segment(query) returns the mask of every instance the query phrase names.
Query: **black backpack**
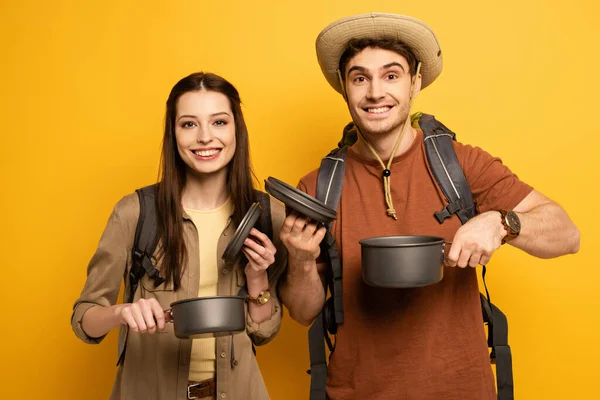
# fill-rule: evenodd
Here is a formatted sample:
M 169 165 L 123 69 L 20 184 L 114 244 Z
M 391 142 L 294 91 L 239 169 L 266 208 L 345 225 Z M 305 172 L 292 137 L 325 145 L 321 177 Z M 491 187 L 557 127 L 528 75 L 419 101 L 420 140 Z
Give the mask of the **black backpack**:
M 152 258 L 159 240 L 157 232 L 156 193 L 158 183 L 135 190 L 139 199 L 140 207 L 140 211 L 137 223 L 132 250 L 132 264 L 128 275 L 130 283 L 130 289 L 128 293 L 125 293 L 125 302 L 132 303 L 141 278 L 146 275 L 153 279 L 155 288 L 159 286 L 166 280 L 160 274 L 159 270 L 155 268 Z M 272 240 L 273 236 L 270 207 L 270 198 L 268 194 L 259 191 L 255 191 L 255 196 L 262 209 L 262 213 L 258 222 L 259 229 Z M 126 346 L 124 346 L 117 363 L 117 367 L 123 361 L 125 353 Z M 246 296 L 246 288 L 244 286 L 237 295 L 241 296 Z
M 456 214 L 463 225 L 476 214 L 470 187 L 460 166 L 452 144 L 457 136 L 430 114 L 417 114 L 419 128 L 423 130 L 427 161 L 446 198 L 448 204 L 441 210 L 435 212 L 434 216 L 440 224 L 446 219 Z M 321 245 L 322 252 L 327 256 L 329 263 L 325 291 L 331 293 L 322 310 L 309 329 L 310 373 L 311 377 L 310 400 L 326 400 L 327 364 L 325 342 L 332 353 L 336 347 L 329 335 L 337 334 L 337 325 L 343 323 L 344 317 L 342 290 L 342 267 L 329 222 L 325 237 Z M 483 279 L 486 295 L 481 294 L 483 321 L 488 327 L 488 345 L 491 349 L 490 360 L 496 365 L 498 400 L 514 400 L 511 350 L 508 344 L 508 326 L 506 316 L 491 301 L 485 281 L 486 266 L 483 266 Z M 341 197 L 345 167 L 345 158 L 348 145 L 355 141 L 354 132 L 348 129 L 353 125 L 349 124 L 344 131 L 344 136 L 336 148 L 322 159 L 318 175 L 316 197 L 333 209 L 337 209 Z

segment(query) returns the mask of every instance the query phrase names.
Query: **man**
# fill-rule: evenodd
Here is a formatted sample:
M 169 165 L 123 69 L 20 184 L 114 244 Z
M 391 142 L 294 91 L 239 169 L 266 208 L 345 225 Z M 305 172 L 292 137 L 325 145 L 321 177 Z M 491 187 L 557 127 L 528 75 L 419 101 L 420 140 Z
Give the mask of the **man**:
M 407 16 L 376 13 L 345 18 L 328 25 L 317 38 L 317 57 L 330 86 L 344 95 L 359 139 L 347 152 L 343 189 L 337 219 L 332 226 L 343 268 L 344 323 L 338 327 L 336 346 L 329 363 L 327 394 L 330 399 L 428 399 L 493 400 L 496 395 L 481 316 L 481 307 L 475 267 L 488 263 L 493 253 L 505 242 L 537 257 L 548 258 L 578 252 L 580 233 L 562 208 L 520 180 L 500 161 L 479 148 L 457 143 L 453 145 L 472 192 L 477 214 L 462 226 L 456 215 L 441 224 L 432 215 L 444 207 L 444 196 L 431 176 L 424 151 L 423 132 L 410 126 L 410 109 L 413 98 L 437 78 L 442 68 L 442 53 L 433 31 L 422 22 Z M 421 288 L 385 289 L 368 286 L 361 280 L 361 252 L 359 240 L 367 237 L 418 234 L 441 236 L 452 243 L 447 255 L 447 264 L 442 282 Z M 294 212 L 286 219 L 280 235 L 289 252 L 289 267 L 286 279 L 280 289 L 281 297 L 294 319 L 307 326 L 312 322 L 324 305 L 325 264 L 321 261 L 319 245 L 325 234 L 325 228 Z M 315 197 L 317 170 L 300 179 L 299 188 Z

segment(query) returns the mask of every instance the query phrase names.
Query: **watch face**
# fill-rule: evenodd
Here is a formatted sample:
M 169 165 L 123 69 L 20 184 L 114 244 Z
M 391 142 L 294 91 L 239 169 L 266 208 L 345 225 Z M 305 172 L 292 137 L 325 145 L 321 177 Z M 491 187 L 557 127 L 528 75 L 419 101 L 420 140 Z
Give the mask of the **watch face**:
M 260 293 L 257 299 L 258 304 L 262 305 L 267 303 L 270 298 L 270 293 L 269 291 L 265 291 Z
M 506 220 L 510 228 L 516 233 L 520 232 L 521 226 L 520 221 L 518 217 L 515 212 L 509 211 L 506 216 Z

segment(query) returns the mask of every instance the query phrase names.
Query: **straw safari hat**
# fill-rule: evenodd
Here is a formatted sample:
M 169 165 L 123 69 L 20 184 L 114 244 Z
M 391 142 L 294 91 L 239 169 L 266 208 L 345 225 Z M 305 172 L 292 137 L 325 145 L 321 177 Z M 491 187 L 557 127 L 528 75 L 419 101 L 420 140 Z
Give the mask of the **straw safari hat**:
M 342 88 L 338 76 L 339 60 L 346 49 L 348 42 L 352 39 L 375 38 L 390 38 L 400 40 L 410 47 L 417 59 L 421 63 L 422 89 L 428 86 L 440 75 L 442 68 L 442 53 L 437 39 L 433 31 L 423 22 L 415 18 L 403 15 L 384 13 L 370 13 L 347 17 L 333 22 L 323 29 L 316 39 L 316 48 L 318 61 L 322 71 L 330 85 L 338 92 L 342 94 Z

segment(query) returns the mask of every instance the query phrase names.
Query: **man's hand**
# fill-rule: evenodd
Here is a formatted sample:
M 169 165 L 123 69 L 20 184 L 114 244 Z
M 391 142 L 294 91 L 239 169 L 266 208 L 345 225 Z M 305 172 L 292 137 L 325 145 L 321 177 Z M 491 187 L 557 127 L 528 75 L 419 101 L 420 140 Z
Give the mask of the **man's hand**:
M 311 221 L 307 218 L 292 212 L 285 220 L 280 232 L 280 238 L 288 250 L 289 259 L 302 263 L 307 262 L 314 263 L 320 254 L 320 244 L 324 237 L 326 232 L 326 228 L 317 222 Z
M 501 222 L 501 217 L 499 211 L 489 211 L 473 218 L 459 228 L 455 235 L 446 261 L 447 265 L 453 267 L 457 266 L 463 268 L 468 266 L 475 267 L 478 265 L 486 265 L 490 260 L 492 255 L 501 245 L 502 240 L 507 233 L 504 228 Z

